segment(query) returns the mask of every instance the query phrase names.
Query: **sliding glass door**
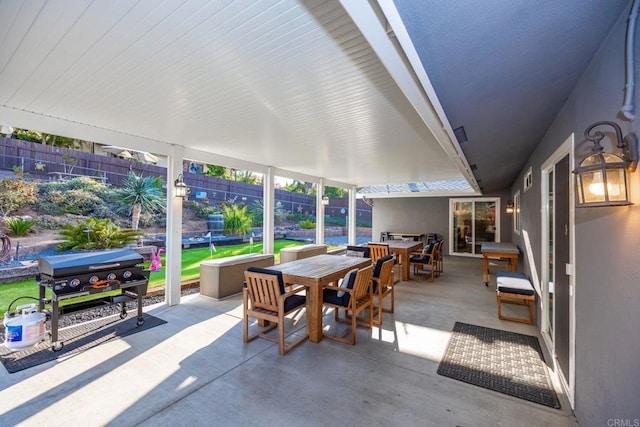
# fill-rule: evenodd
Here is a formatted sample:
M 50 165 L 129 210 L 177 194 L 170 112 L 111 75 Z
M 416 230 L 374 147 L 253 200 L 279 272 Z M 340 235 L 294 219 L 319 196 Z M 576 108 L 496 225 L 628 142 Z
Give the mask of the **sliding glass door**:
M 499 198 L 474 198 L 470 199 L 450 199 L 450 253 L 461 255 L 480 255 L 482 242 L 500 241 L 499 230 Z

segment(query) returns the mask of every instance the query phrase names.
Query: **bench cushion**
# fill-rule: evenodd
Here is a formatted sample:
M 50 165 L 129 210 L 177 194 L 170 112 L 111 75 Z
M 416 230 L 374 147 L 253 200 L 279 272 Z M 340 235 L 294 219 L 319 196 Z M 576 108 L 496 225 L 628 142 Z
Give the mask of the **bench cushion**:
M 534 291 L 533 287 L 528 277 L 523 272 L 515 272 L 499 271 L 496 273 L 497 283 L 497 291 L 522 295 L 533 295 Z

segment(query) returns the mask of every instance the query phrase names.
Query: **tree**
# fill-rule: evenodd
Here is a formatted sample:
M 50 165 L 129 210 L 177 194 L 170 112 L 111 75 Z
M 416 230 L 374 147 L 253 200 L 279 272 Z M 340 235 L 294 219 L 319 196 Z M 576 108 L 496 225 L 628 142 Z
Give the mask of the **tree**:
M 122 212 L 132 216 L 132 229 L 137 230 L 139 225 L 140 215 L 144 212 L 154 212 L 165 208 L 165 196 L 162 187 L 162 181 L 160 177 L 146 177 L 136 175 L 134 172 L 130 171 L 121 188 L 115 191 L 116 197 L 120 204 L 119 212 Z
M 324 195 L 328 197 L 344 198 L 348 197 L 348 190 L 342 188 L 327 186 L 325 187 L 324 188 Z
M 57 146 L 60 147 L 74 149 L 82 142 L 79 140 L 74 138 L 64 137 L 26 129 L 14 128 L 13 137 L 20 140 L 25 140 L 38 143 L 45 145 Z
M 250 184 L 257 184 L 258 182 L 258 177 L 255 175 L 250 171 L 235 171 L 234 174 L 234 180 L 236 181 L 245 183 Z
M 206 172 L 203 173 L 204 175 L 221 178 L 224 178 L 226 174 L 226 168 L 222 166 L 207 164 L 206 167 Z
M 290 183 L 284 186 L 283 190 L 291 192 L 306 194 L 308 194 L 308 190 L 307 186 L 304 182 L 297 180 L 295 180 Z

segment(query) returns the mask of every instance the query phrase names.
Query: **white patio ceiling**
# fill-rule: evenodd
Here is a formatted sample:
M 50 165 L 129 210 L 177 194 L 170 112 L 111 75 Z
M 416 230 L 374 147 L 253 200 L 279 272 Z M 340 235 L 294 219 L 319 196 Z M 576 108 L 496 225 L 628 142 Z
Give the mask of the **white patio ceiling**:
M 183 146 L 187 159 L 263 170 L 270 165 L 280 173 L 325 179 L 327 183 L 354 185 L 382 185 L 429 181 L 470 180 L 477 186 L 436 98 L 427 96 L 430 87 L 423 70 L 410 67 L 395 38 L 403 42 L 403 28 L 394 27 L 396 34 L 386 35 L 389 25 L 368 2 L 344 2 L 348 12 L 339 1 L 170 0 L 112 1 L 25 0 L 0 2 L 0 123 L 166 155 L 174 145 Z

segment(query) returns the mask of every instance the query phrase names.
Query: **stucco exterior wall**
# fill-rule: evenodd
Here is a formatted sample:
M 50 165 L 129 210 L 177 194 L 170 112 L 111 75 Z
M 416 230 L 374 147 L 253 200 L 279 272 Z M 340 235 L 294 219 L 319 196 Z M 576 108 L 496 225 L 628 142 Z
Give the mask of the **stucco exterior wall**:
M 632 194 L 635 205 L 626 207 L 577 208 L 575 214 L 575 314 L 576 318 L 575 355 L 575 413 L 581 426 L 632 425 L 640 421 L 640 357 L 640 232 L 640 172 L 631 175 Z M 624 57 L 627 9 L 618 21 L 588 67 L 570 97 L 512 187 L 512 193 L 521 190 L 521 225 L 529 234 L 536 269 L 541 272 L 541 194 L 541 165 L 572 132 L 575 136 L 575 153 L 576 165 L 586 155 L 591 145 L 584 137 L 584 131 L 591 123 L 606 120 L 618 122 L 625 134 L 631 131 L 638 133 L 640 118 L 632 122 L 621 119 L 618 113 L 623 102 L 625 79 Z M 523 175 L 529 166 L 533 171 L 533 188 L 525 193 L 522 190 Z M 636 56 L 635 96 L 636 114 L 640 115 L 638 78 L 640 62 Z M 513 234 L 514 244 L 523 245 L 522 236 Z M 603 141 L 606 151 L 615 151 L 611 144 Z M 636 55 L 640 42 L 636 39 Z

